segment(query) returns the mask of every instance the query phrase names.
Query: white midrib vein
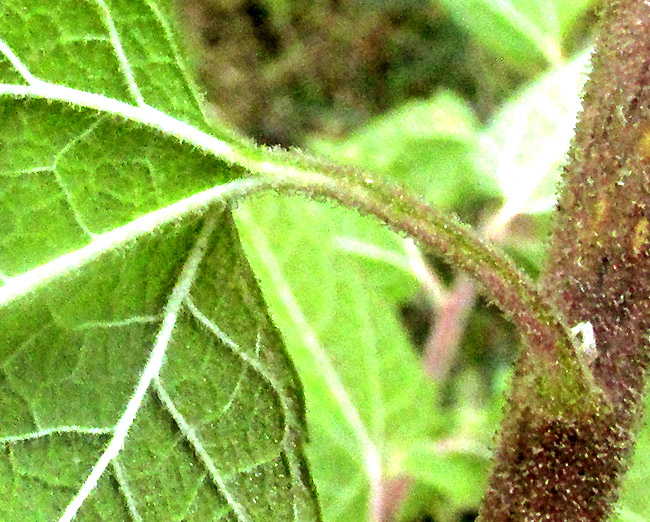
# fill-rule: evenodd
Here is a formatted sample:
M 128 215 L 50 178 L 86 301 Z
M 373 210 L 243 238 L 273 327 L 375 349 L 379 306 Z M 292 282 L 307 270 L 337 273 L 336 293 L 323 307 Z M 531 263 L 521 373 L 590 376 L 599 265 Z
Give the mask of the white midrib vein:
M 74 107 L 95 110 L 101 114 L 114 116 L 158 130 L 164 134 L 196 147 L 205 153 L 234 164 L 238 164 L 261 176 L 255 179 L 240 179 L 196 193 L 167 207 L 153 211 L 109 232 L 93 235 L 92 240 L 85 246 L 16 276 L 3 274 L 2 280 L 4 284 L 0 289 L 0 308 L 17 298 L 29 294 L 44 284 L 67 273 L 72 272 L 109 251 L 113 250 L 151 232 L 162 225 L 175 221 L 191 213 L 205 210 L 213 203 L 239 198 L 269 187 L 269 179 L 260 179 L 265 175 L 271 174 L 275 179 L 309 179 L 312 184 L 331 185 L 331 179 L 317 172 L 308 172 L 291 166 L 276 164 L 266 161 L 257 161 L 234 149 L 227 143 L 190 125 L 146 104 L 134 105 L 102 95 L 42 81 L 34 76 L 0 37 L 0 51 L 23 77 L 28 85 L 0 84 L 0 97 L 33 98 L 63 102 Z
M 102 13 L 111 41 L 132 96 L 137 102 L 133 105 L 98 94 L 51 83 L 38 79 L 0 37 L 0 54 L 4 55 L 29 85 L 0 84 L 0 97 L 35 98 L 66 103 L 74 107 L 95 110 L 105 115 L 117 116 L 162 132 L 218 158 L 245 166 L 254 172 L 266 174 L 282 172 L 295 176 L 294 169 L 250 160 L 224 142 L 146 104 L 135 79 L 135 75 L 125 54 L 109 9 L 103 0 L 94 0 Z M 91 236 L 91 241 L 85 246 L 17 276 L 2 276 L 4 286 L 0 288 L 0 308 L 17 298 L 30 293 L 42 285 L 64 274 L 74 271 L 98 257 L 158 228 L 193 212 L 205 211 L 213 203 L 243 196 L 267 186 L 269 182 L 258 179 L 246 179 L 231 182 L 197 193 L 167 207 L 151 212 L 109 232 Z M 182 429 L 185 421 L 175 408 L 159 381 L 158 376 L 183 302 L 188 295 L 205 251 L 208 239 L 216 227 L 216 218 L 213 214 L 207 220 L 172 292 L 164 311 L 164 317 L 149 358 L 132 396 L 114 429 L 111 440 L 80 489 L 67 507 L 59 521 L 66 522 L 72 520 L 105 471 L 122 449 L 131 426 L 152 383 L 159 397 L 163 401 Z M 238 517 L 245 522 L 251 520 L 246 510 L 230 497 L 215 470 L 209 469 L 210 473 Z M 153 3 L 147 1 L 169 38 L 169 28 Z M 194 441 L 196 450 L 202 447 Z
M 68 253 L 17 276 L 4 278 L 5 285 L 0 288 L 0 308 L 23 296 L 28 295 L 40 287 L 53 280 L 66 274 L 71 273 L 103 255 L 126 245 L 166 224 L 206 209 L 213 203 L 237 198 L 254 191 L 265 184 L 260 179 L 240 179 L 202 191 L 168 206 L 141 216 L 123 226 L 102 234 L 96 235 L 86 246 Z
M 99 479 L 113 459 L 117 456 L 123 447 L 129 431 L 141 406 L 153 380 L 157 378 L 161 369 L 167 347 L 170 342 L 183 302 L 188 295 L 195 280 L 198 269 L 207 248 L 209 239 L 215 229 L 218 217 L 214 214 L 208 217 L 184 265 L 180 275 L 172 291 L 164 310 L 164 317 L 148 361 L 143 370 L 134 392 L 116 425 L 111 440 L 102 454 L 99 458 L 82 486 L 66 508 L 59 522 L 71 522 L 84 502 L 96 486 Z

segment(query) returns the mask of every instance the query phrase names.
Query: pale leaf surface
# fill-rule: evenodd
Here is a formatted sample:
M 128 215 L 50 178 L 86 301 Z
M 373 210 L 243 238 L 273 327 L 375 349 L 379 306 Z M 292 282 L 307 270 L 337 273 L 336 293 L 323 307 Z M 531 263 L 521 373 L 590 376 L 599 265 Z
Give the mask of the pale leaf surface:
M 536 0 L 439 0 L 452 17 L 471 34 L 474 38 L 494 55 L 505 59 L 515 66 L 529 66 L 530 64 L 557 63 L 562 55 L 561 38 L 554 1 L 541 3 Z
M 394 463 L 407 454 L 414 441 L 427 437 L 440 427 L 435 391 L 427 378 L 400 322 L 398 303 L 406 301 L 419 286 L 410 269 L 403 239 L 372 221 L 345 210 L 294 198 L 279 198 L 268 196 L 244 204 L 236 213 L 246 251 L 260 283 L 274 320 L 281 331 L 304 384 L 311 441 L 308 454 L 327 522 L 369 520 L 381 492 L 382 480 L 405 471 Z
M 412 190 L 424 196 L 435 208 L 447 211 L 453 211 L 499 194 L 493 178 L 480 175 L 472 162 L 478 143 L 479 126 L 475 115 L 467 102 L 451 91 L 439 91 L 429 99 L 409 102 L 385 115 L 378 116 L 343 140 L 336 142 L 324 140 L 313 141 L 311 148 L 339 162 L 362 167 L 370 172 L 405 184 Z
M 538 70 L 544 65 L 553 65 L 558 66 L 563 62 L 564 46 L 564 39 L 568 36 L 578 20 L 594 7 L 595 0 L 554 0 L 543 2 L 536 0 L 436 0 L 475 40 L 497 58 L 508 61 L 511 67 Z
M 580 95 L 589 70 L 590 51 L 582 53 L 562 66 L 546 73 L 511 100 L 499 111 L 481 134 L 481 146 L 475 162 L 486 174 L 496 180 L 505 201 L 504 213 L 513 216 L 522 213 L 544 212 L 552 209 L 555 203 L 556 188 L 569 146 L 580 105 Z

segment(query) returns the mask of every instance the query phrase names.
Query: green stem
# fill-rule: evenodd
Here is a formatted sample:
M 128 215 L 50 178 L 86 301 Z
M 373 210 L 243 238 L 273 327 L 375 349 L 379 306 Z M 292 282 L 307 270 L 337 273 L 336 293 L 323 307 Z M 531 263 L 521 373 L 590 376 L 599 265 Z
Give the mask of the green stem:
M 529 393 L 533 409 L 559 414 L 584 414 L 603 407 L 605 400 L 599 389 L 595 386 L 575 340 L 560 315 L 549 302 L 542 299 L 533 282 L 502 254 L 487 244 L 467 226 L 434 210 L 422 200 L 403 189 L 371 178 L 365 173 L 324 165 L 303 157 L 288 156 L 296 161 L 286 165 L 287 156 L 283 155 L 281 162 L 258 161 L 248 152 L 237 161 L 255 175 L 267 180 L 279 194 L 299 194 L 317 200 L 329 200 L 376 218 L 394 230 L 417 240 L 473 277 L 500 308 L 520 329 L 534 374 L 528 381 L 531 385 Z

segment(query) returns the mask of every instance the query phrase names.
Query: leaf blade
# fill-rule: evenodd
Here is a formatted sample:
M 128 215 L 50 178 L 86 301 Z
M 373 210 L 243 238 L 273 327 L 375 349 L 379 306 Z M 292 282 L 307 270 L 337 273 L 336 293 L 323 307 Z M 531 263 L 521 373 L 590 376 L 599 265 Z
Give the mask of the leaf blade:
M 384 480 L 394 472 L 389 466 L 395 455 L 407 449 L 411 439 L 428 432 L 435 424 L 435 402 L 432 388 L 408 342 L 397 317 L 396 293 L 407 298 L 416 287 L 413 276 L 404 273 L 402 267 L 392 273 L 382 261 L 366 261 L 341 250 L 336 238 L 341 236 L 376 242 L 386 248 L 399 248 L 401 241 L 386 230 L 352 213 L 300 200 L 267 196 L 239 206 L 236 215 L 245 249 L 259 279 L 275 322 L 279 326 L 305 387 L 308 423 L 312 440 L 307 450 L 327 521 L 342 521 L 363 516 L 371 517 L 381 497 Z M 414 397 L 428 406 L 416 411 L 412 406 Z
M 0 234 L 0 323 L 0 368 L 4 384 L 0 407 L 11 421 L 3 426 L 0 481 L 4 490 L 16 493 L 0 510 L 0 519 L 23 520 L 30 508 L 19 495 L 37 495 L 41 500 L 39 517 L 47 521 L 59 517 L 77 490 L 94 492 L 84 503 L 79 495 L 64 520 L 80 506 L 80 518 L 136 519 L 185 517 L 202 521 L 201 513 L 221 513 L 226 519 L 265 520 L 274 509 L 287 519 L 318 520 L 320 515 L 302 455 L 305 436 L 301 388 L 266 312 L 228 214 L 216 208 L 230 189 L 250 187 L 251 180 L 237 180 L 244 170 L 221 159 L 231 148 L 216 135 L 230 135 L 205 120 L 200 99 L 183 63 L 165 4 L 153 1 L 131 2 L 94 0 L 50 5 L 27 1 L 4 2 L 0 9 L 0 110 L 11 125 L 0 130 L 0 215 L 5 226 Z M 252 367 L 222 341 L 207 333 L 178 296 L 176 322 L 164 310 L 184 260 L 199 236 L 200 223 L 211 214 L 218 224 L 205 251 L 211 262 L 198 264 L 192 297 L 204 314 L 217 310 L 209 303 L 221 302 L 218 323 L 230 325 L 239 345 L 257 357 Z M 168 337 L 159 336 L 156 363 L 143 375 L 139 373 L 163 323 Z M 109 443 L 112 453 L 103 451 L 121 416 L 123 445 Z M 220 376 L 221 392 L 206 399 L 205 389 L 215 390 L 210 377 Z M 256 419 L 256 428 L 250 434 L 243 428 L 246 418 Z M 85 488 L 81 482 L 95 462 L 96 471 Z M 249 336 L 259 334 L 262 344 L 256 349 Z M 227 409 L 216 421 L 212 409 Z M 259 372 L 272 376 L 275 389 Z M 124 409 L 129 399 L 140 408 Z M 150 370 L 164 362 L 162 374 Z M 204 354 L 199 361 L 188 347 Z

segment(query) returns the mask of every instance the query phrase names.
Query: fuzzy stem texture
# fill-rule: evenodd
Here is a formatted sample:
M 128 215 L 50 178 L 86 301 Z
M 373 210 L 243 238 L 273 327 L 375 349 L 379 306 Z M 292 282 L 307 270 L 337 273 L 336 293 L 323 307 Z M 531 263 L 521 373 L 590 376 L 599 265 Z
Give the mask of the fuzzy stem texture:
M 543 291 L 572 325 L 589 320 L 594 327 L 597 355 L 590 365 L 596 385 L 607 395 L 612 407 L 580 418 L 547 415 L 532 411 L 517 388 L 531 364 L 529 355 L 523 352 L 517 367 L 489 489 L 480 512 L 480 521 L 603 521 L 611 514 L 632 445 L 632 436 L 641 412 L 641 400 L 649 359 L 647 340 L 650 312 L 650 3 L 640 0 L 612 0 L 606 8 L 593 60 L 593 72 L 585 89 L 583 107 L 566 169 L 548 265 L 542 278 Z
M 527 401 L 534 410 L 577 418 L 607 407 L 606 400 L 594 385 L 590 373 L 581 359 L 579 350 L 565 323 L 556 312 L 552 304 L 541 298 L 534 284 L 502 255 L 484 243 L 466 226 L 437 212 L 421 200 L 401 188 L 364 177 L 362 173 L 328 171 L 327 175 L 313 173 L 303 168 L 282 169 L 281 176 L 275 176 L 275 189 L 285 195 L 293 192 L 314 199 L 325 199 L 336 202 L 378 219 L 394 230 L 419 241 L 471 275 L 502 310 L 519 328 L 531 362 L 521 393 L 525 384 Z M 259 169 L 259 173 L 267 176 L 274 171 Z

